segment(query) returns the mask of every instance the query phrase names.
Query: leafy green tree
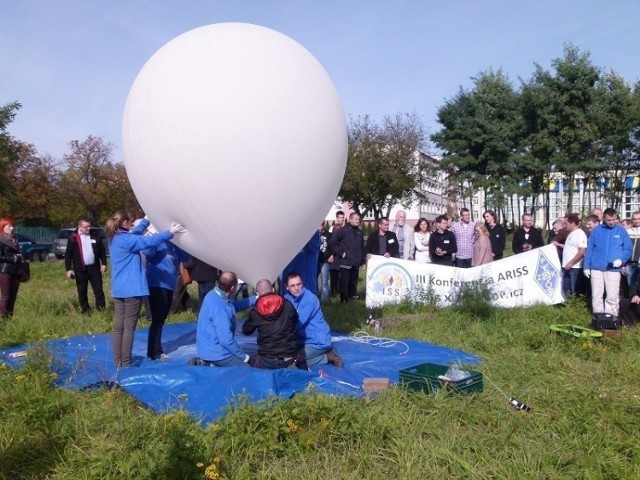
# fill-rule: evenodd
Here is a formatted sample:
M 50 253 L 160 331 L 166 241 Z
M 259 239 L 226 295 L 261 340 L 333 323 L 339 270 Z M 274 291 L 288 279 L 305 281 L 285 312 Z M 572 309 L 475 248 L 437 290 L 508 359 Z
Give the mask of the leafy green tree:
M 102 223 L 117 209 L 123 209 L 140 210 L 134 196 L 123 165 L 113 163 L 112 156 L 114 145 L 100 138 L 89 135 L 84 141 L 76 140 L 69 142 L 70 152 L 63 157 L 62 167 L 56 187 L 56 210 L 54 215 L 57 221 L 72 224 L 80 217 L 84 217 L 95 223 Z
M 17 153 L 17 160 L 7 169 L 7 176 L 11 183 L 12 188 L 15 194 L 10 203 L 9 210 L 16 219 L 20 219 L 21 223 L 25 225 L 48 225 L 51 201 L 51 195 L 57 173 L 54 160 L 48 156 L 40 157 L 34 146 L 30 144 L 11 139 L 11 149 Z
M 633 172 L 637 172 L 640 166 L 639 148 L 640 124 L 640 93 L 636 91 L 619 75 L 613 71 L 603 75 L 595 87 L 595 94 L 592 114 L 598 129 L 599 140 L 594 149 L 594 170 L 607 171 L 607 175 L 611 177 L 610 188 L 605 194 L 611 206 L 617 209 L 622 201 L 625 190 L 625 179 Z
M 518 186 L 516 173 L 521 161 L 519 143 L 523 133 L 523 124 L 519 110 L 519 97 L 512 84 L 501 70 L 495 71 L 489 70 L 473 78 L 474 86 L 472 90 L 466 91 L 461 88 L 456 96 L 438 110 L 438 122 L 444 127 L 430 138 L 444 153 L 442 168 L 454 176 L 454 184 L 459 185 L 461 194 L 465 184 L 483 190 L 491 199 L 493 206 L 504 208 L 506 197 L 517 193 Z
M 351 119 L 349 127 L 349 145 L 347 167 L 343 183 L 339 195 L 344 201 L 352 202 L 354 209 L 364 215 L 372 214 L 377 219 L 383 216 L 388 216 L 392 206 L 398 203 L 407 205 L 415 199 L 419 192 L 426 166 L 421 160 L 419 152 L 423 150 L 425 139 L 424 126 L 417 114 L 399 113 L 393 116 L 385 116 L 381 124 L 375 123 L 368 115 Z
M 12 141 L 12 137 L 8 133 L 8 125 L 13 122 L 18 110 L 21 108 L 21 104 L 17 102 L 11 102 L 3 106 L 0 106 L 0 206 L 6 211 L 15 200 L 15 191 L 6 172 L 18 159 L 18 154 L 15 149 L 15 145 Z

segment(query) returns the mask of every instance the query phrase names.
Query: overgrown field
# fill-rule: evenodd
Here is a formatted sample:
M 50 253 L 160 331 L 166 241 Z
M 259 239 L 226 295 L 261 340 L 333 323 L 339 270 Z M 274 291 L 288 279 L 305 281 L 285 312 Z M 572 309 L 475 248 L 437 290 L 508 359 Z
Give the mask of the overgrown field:
M 468 299 L 457 308 L 437 309 L 431 306 L 398 305 L 375 313 L 383 318 L 385 337 L 413 338 L 466 350 L 485 359 L 479 368 L 498 388 L 485 379 L 485 392 L 468 397 L 412 394 L 395 387 L 375 399 L 357 400 L 302 393 L 291 400 L 276 399 L 261 405 L 251 405 L 238 398 L 221 421 L 205 429 L 182 411 L 156 416 L 119 390 L 73 392 L 52 387 L 45 354 L 32 356 L 20 372 L 0 365 L 0 478 L 85 478 L 140 479 L 223 478 L 246 479 L 412 479 L 427 478 L 532 479 L 579 478 L 640 479 L 640 330 L 626 330 L 622 336 L 605 342 L 569 340 L 548 333 L 550 323 L 588 324 L 589 312 L 579 300 L 563 308 L 543 307 L 508 310 L 486 308 Z M 0 347 L 89 332 L 110 332 L 112 310 L 87 317 L 79 315 L 74 282 L 64 280 L 64 268 L 60 261 L 32 264 L 32 281 L 21 286 L 14 318 L 0 323 Z M 333 302 L 324 309 L 333 328 L 347 332 L 361 331 L 368 313 L 361 302 L 345 306 Z M 532 406 L 530 414 L 513 409 L 499 390 Z M 190 321 L 194 315 L 180 314 L 170 321 Z

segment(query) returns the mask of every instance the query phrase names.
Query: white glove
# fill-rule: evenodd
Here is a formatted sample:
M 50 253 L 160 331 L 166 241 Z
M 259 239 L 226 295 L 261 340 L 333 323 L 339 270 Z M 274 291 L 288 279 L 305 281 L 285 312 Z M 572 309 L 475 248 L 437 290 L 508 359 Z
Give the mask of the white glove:
M 169 228 L 169 232 L 173 235 L 174 235 L 178 233 L 182 233 L 186 232 L 186 231 L 185 227 L 180 224 L 176 223 L 172 223 L 171 227 Z
M 612 262 L 613 269 L 614 268 L 618 268 L 622 266 L 622 261 L 619 259 L 617 259 Z
M 244 363 L 249 363 L 250 359 L 250 357 L 247 353 L 245 356 Z
M 583 272 L 586 277 L 589 278 L 590 278 L 591 272 L 591 270 L 584 270 Z

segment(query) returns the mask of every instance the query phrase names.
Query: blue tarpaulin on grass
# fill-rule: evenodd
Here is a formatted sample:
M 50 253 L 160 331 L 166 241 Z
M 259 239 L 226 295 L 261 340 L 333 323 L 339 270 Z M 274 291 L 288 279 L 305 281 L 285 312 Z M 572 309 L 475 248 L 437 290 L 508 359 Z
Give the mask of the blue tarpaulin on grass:
M 110 334 L 86 335 L 48 341 L 44 344 L 53 356 L 51 369 L 58 374 L 56 384 L 64 388 L 80 389 L 117 385 L 154 411 L 162 414 L 181 407 L 206 423 L 213 422 L 238 395 L 256 402 L 273 395 L 289 398 L 296 393 L 307 390 L 336 395 L 363 396 L 362 382 L 367 377 L 388 378 L 393 383 L 399 380 L 399 370 L 427 362 L 447 365 L 455 362 L 477 364 L 480 358 L 463 351 L 412 340 L 386 341 L 363 337 L 333 336 L 334 343 L 345 364 L 345 368 L 340 369 L 330 365 L 315 366 L 309 371 L 291 369 L 271 370 L 235 367 L 224 368 L 193 366 L 187 364 L 188 360 L 196 356 L 195 338 L 196 323 L 167 324 L 163 331 L 163 347 L 169 358 L 163 361 L 151 361 L 146 358 L 148 328 L 136 330 L 133 348 L 134 361 L 132 367 L 116 369 L 114 365 L 112 351 L 112 338 Z M 29 344 L 0 350 L 0 358 L 9 365 L 18 369 L 29 355 Z M 256 335 L 246 337 L 238 333 L 237 338 L 243 349 L 250 354 L 256 353 Z M 26 352 L 26 356 L 15 356 L 15 352 Z

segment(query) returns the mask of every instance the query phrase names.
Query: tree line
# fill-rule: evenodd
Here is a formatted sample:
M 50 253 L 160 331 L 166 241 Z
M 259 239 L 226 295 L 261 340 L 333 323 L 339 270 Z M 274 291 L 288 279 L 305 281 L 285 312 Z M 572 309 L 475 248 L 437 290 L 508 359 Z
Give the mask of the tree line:
M 519 79 L 517 85 L 501 70 L 490 69 L 472 77 L 472 88 L 461 88 L 437 110 L 437 120 L 442 129 L 429 136 L 420 117 L 415 112 L 386 115 L 379 123 L 367 115 L 350 118 L 347 168 L 339 194 L 339 200 L 350 202 L 361 215 L 377 218 L 389 215 L 392 206 L 399 204 L 406 206 L 422 198 L 424 184 L 445 173 L 448 180 L 444 190 L 451 204 L 470 205 L 473 194 L 484 191 L 485 208 L 496 210 L 501 218 L 519 218 L 523 209 L 534 214 L 542 208 L 549 220 L 550 193 L 559 174 L 568 182 L 565 211 L 572 211 L 577 203 L 590 210 L 595 196 L 586 194 L 607 179 L 607 187 L 603 193 L 609 206 L 618 209 L 625 193 L 627 175 L 638 174 L 640 149 L 640 81 L 630 85 L 621 75 L 593 65 L 589 54 L 568 43 L 562 57 L 552 60 L 550 71 L 535 63 L 534 72 L 528 80 Z M 61 160 L 39 155 L 35 147 L 10 137 L 7 129 L 21 105 L 14 102 L 0 107 L 0 210 L 13 216 L 24 225 L 70 225 L 82 216 L 101 225 L 116 209 L 140 210 L 123 166 L 112 159 L 114 145 L 100 138 L 91 136 L 69 142 L 69 151 Z M 433 147 L 442 154 L 440 164 L 425 163 L 419 153 Z M 575 192 L 581 192 L 586 198 L 574 199 Z M 579 178 L 585 188 L 575 189 Z
M 85 218 L 98 225 L 102 225 L 117 210 L 123 208 L 137 213 L 140 208 L 128 180 L 124 165 L 113 161 L 114 145 L 98 137 L 88 136 L 84 141 L 74 140 L 69 142 L 69 151 L 60 160 L 47 155 L 40 155 L 34 145 L 17 140 L 8 134 L 8 125 L 12 122 L 21 106 L 17 101 L 0 107 L 0 211 L 15 218 L 23 226 L 53 226 L 57 227 L 75 225 L 79 218 Z
M 550 193 L 559 174 L 569 186 L 566 192 L 566 211 L 571 212 L 577 204 L 590 209 L 595 196 L 585 194 L 607 179 L 607 187 L 603 193 L 609 205 L 618 209 L 625 192 L 627 175 L 638 173 L 640 148 L 640 82 L 630 85 L 618 74 L 593 65 L 589 55 L 571 44 L 566 44 L 563 57 L 552 60 L 550 71 L 537 64 L 531 78 L 515 85 L 502 70 L 489 69 L 472 78 L 473 86 L 468 89 L 461 88 L 437 110 L 437 120 L 442 129 L 429 137 L 444 159 L 436 167 L 424 164 L 410 152 L 424 149 L 426 142 L 422 121 L 415 114 L 398 114 L 377 124 L 367 116 L 350 119 L 348 170 L 339 196 L 364 214 L 387 215 L 393 203 L 407 205 L 419 198 L 422 182 L 439 171 L 448 176 L 447 194 L 452 202 L 468 206 L 474 193 L 484 191 L 486 209 L 496 210 L 504 220 L 508 208 L 512 218 L 520 218 L 522 204 L 527 213 L 545 209 L 545 218 L 549 219 Z M 578 190 L 585 196 L 578 203 L 574 197 Z M 576 188 L 578 178 L 586 188 Z

